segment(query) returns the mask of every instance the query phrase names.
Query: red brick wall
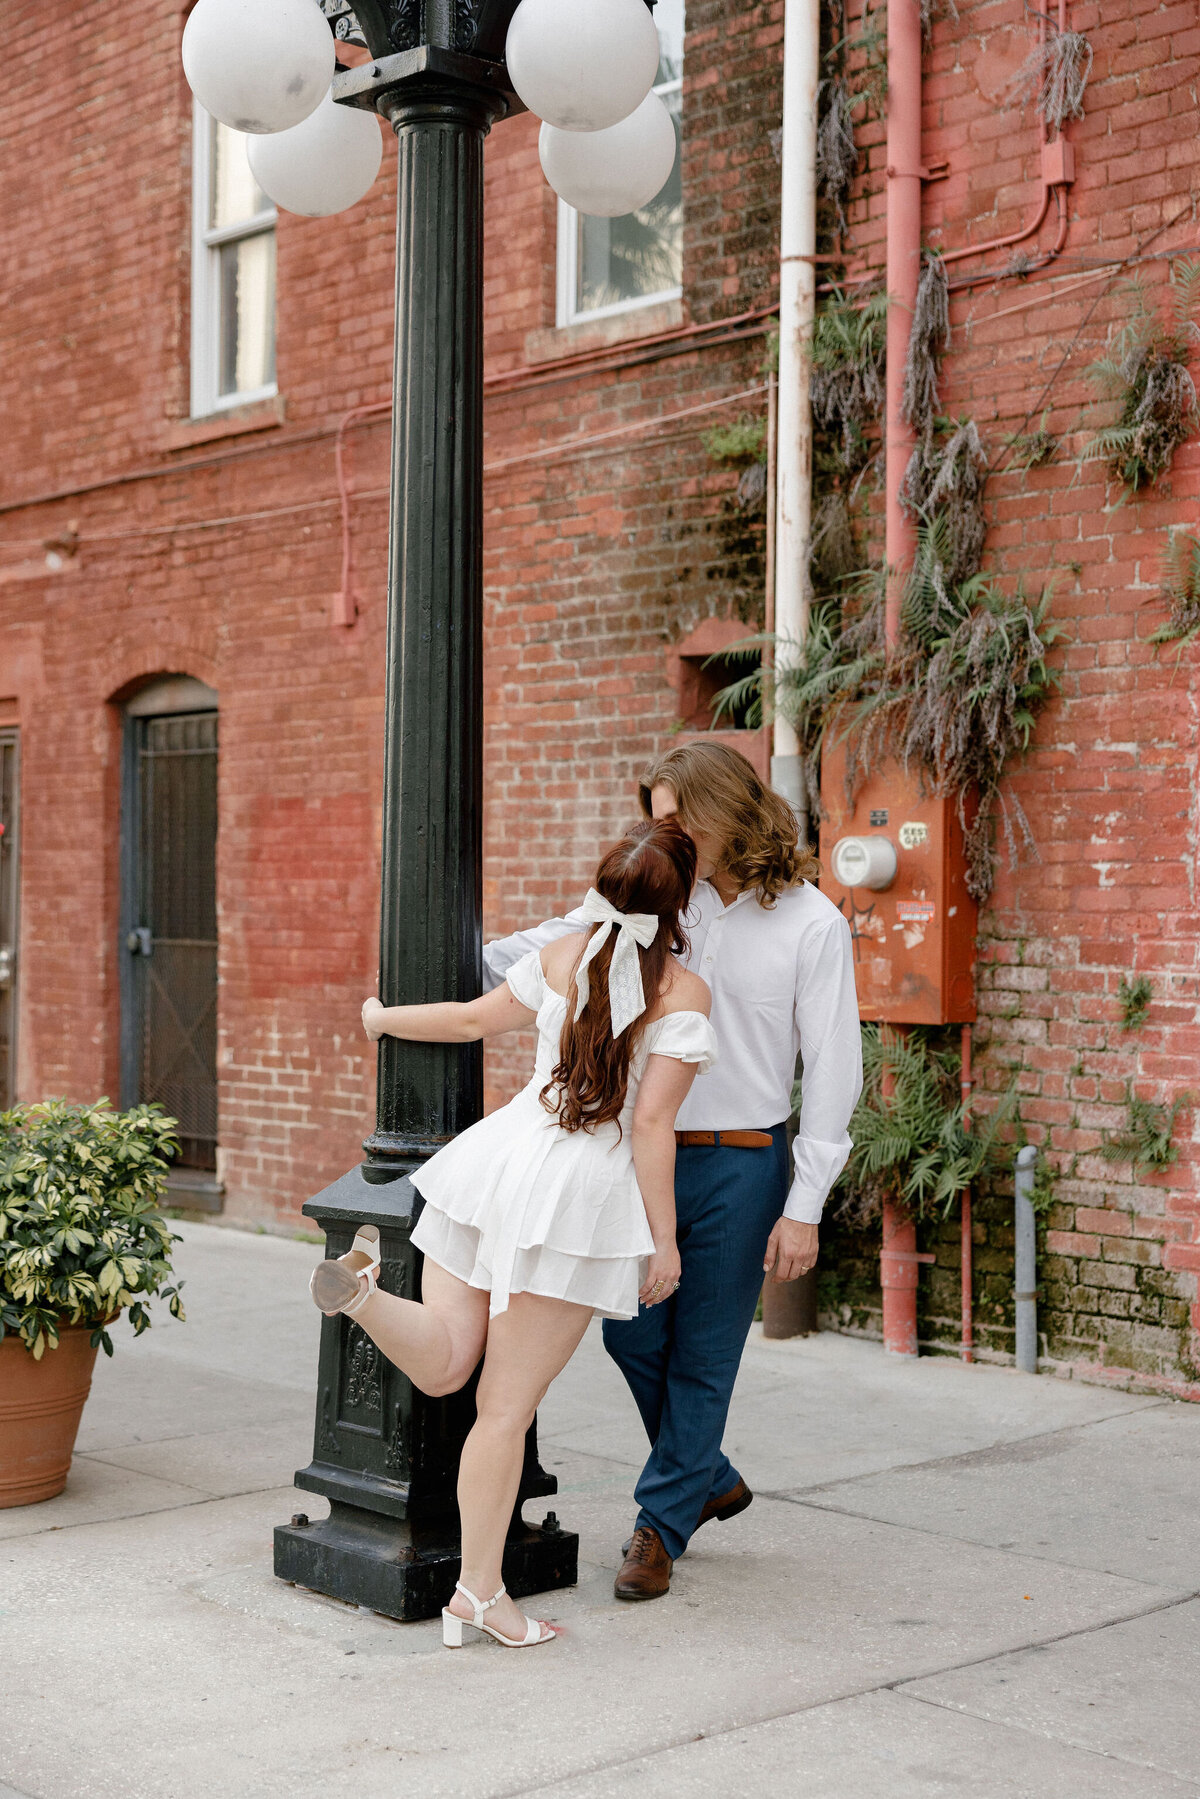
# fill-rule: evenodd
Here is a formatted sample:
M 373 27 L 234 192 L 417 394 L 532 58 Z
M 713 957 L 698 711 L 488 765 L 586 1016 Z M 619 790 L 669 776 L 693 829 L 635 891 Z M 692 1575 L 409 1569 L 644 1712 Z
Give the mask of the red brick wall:
M 191 672 L 220 690 L 221 1155 L 232 1217 L 288 1221 L 306 1196 L 353 1162 L 371 1114 L 372 1068 L 355 1022 L 375 961 L 387 418 L 372 413 L 347 432 L 358 622 L 347 631 L 328 622 L 342 567 L 332 435 L 347 409 L 385 400 L 390 378 L 394 151 L 369 202 L 338 221 L 280 220 L 278 407 L 217 426 L 187 421 L 190 105 L 178 68 L 179 10 L 156 1 L 109 24 L 108 7 L 55 0 L 31 26 L 4 13 L 0 154 L 22 171 L 22 208 L 0 226 L 15 301 L 0 311 L 0 399 L 8 437 L 0 516 L 0 700 L 19 699 L 25 739 L 21 1092 L 91 1095 L 116 1083 L 119 700 L 155 672 Z M 1166 527 L 1195 521 L 1197 446 L 1181 451 L 1167 489 L 1120 506 L 1095 469 L 1074 473 L 1085 367 L 1128 302 L 1117 285 L 1080 285 L 1095 259 L 1121 258 L 1182 210 L 1194 184 L 1194 89 L 1200 66 L 1194 8 L 1130 2 L 1114 21 L 1089 4 L 1069 8 L 1096 48 L 1063 258 L 1048 270 L 957 294 L 943 403 L 974 414 L 994 450 L 1032 408 L 1064 442 L 1056 465 L 992 480 L 989 560 L 1004 576 L 1056 577 L 1062 689 L 1012 780 L 1032 821 L 1041 860 L 1003 871 L 983 925 L 979 1069 L 985 1095 L 1017 1072 L 1027 1127 L 1060 1174 L 1045 1244 L 1043 1315 L 1058 1360 L 1191 1379 L 1190 1315 L 1199 1265 L 1191 1114 L 1180 1121 L 1180 1163 L 1149 1182 L 1095 1158 L 1101 1131 L 1120 1127 L 1125 1079 L 1156 1099 L 1195 1081 L 1195 648 L 1157 658 L 1143 640 L 1163 614 L 1155 586 Z M 770 305 L 777 245 L 781 1 L 738 9 L 692 0 L 685 75 L 685 261 L 683 305 L 567 333 L 554 331 L 554 204 L 538 173 L 532 120 L 499 125 L 487 153 L 487 925 L 496 932 L 560 909 L 582 893 L 600 845 L 631 817 L 635 775 L 677 721 L 665 647 L 709 613 L 754 615 L 753 582 L 730 555 L 732 474 L 714 466 L 700 442 L 716 402 L 760 383 L 763 337 L 695 337 L 648 361 L 647 331 L 710 326 Z M 926 189 L 927 240 L 948 248 L 1017 230 L 1039 197 L 1034 112 L 1005 96 L 1031 41 L 1020 0 L 960 0 L 958 22 L 940 15 L 925 68 L 926 163 L 949 160 L 950 178 Z M 981 1197 L 978 1296 L 985 1347 L 1008 1351 L 1011 1260 L 1001 1197 Z M 851 220 L 854 269 L 882 264 L 885 148 L 878 121 L 859 132 L 865 161 Z M 951 1224 L 927 1285 L 926 1334 L 947 1341 L 958 1312 Z M 1149 1026 L 1135 1037 L 1118 1030 L 1115 990 L 1120 974 L 1145 970 L 1155 985 Z M 519 1044 L 488 1058 L 492 1098 L 506 1093 L 525 1065 Z M 875 1299 L 845 1273 L 844 1323 L 869 1328 Z M 558 379 L 557 356 L 607 344 L 608 362 Z M 80 552 L 51 572 L 42 545 L 74 524 Z M 1146 247 L 1174 250 L 1195 236 L 1185 217 Z M 147 70 L 159 71 L 160 105 L 145 105 Z M 724 411 L 761 411 L 757 394 Z M 1166 265 L 1141 271 L 1158 292 Z
M 973 287 L 952 298 L 953 345 L 943 365 L 942 403 L 947 414 L 975 416 L 994 463 L 1009 433 L 1044 426 L 1061 440 L 1056 464 L 992 477 L 986 565 L 1034 590 L 1049 579 L 1070 641 L 1053 656 L 1062 686 L 1010 781 L 1036 836 L 1037 856 L 1004 868 L 981 922 L 980 1021 L 975 1038 L 982 1092 L 994 1094 L 1016 1076 L 1026 1128 L 1058 1180 L 1043 1242 L 1041 1323 L 1054 1361 L 1196 1381 L 1197 1162 L 1192 1113 L 1180 1117 L 1177 1166 L 1147 1179 L 1097 1157 L 1104 1136 L 1124 1127 L 1126 1083 L 1156 1102 L 1197 1084 L 1196 835 L 1196 649 L 1157 652 L 1144 641 L 1167 614 L 1158 583 L 1168 528 L 1195 525 L 1200 446 L 1193 440 L 1178 453 L 1170 477 L 1144 497 L 1127 499 L 1099 465 L 1074 462 L 1097 418 L 1084 371 L 1132 304 L 1122 279 L 1084 280 L 1097 264 L 1195 244 L 1190 195 L 1196 158 L 1193 96 L 1200 60 L 1195 8 L 1152 4 L 1069 6 L 1070 28 L 1086 32 L 1096 52 L 1082 120 L 1067 127 L 1078 160 L 1063 257 L 1039 275 Z M 1034 109 L 1011 99 L 1011 84 L 1031 45 L 1019 5 L 962 5 L 960 23 L 939 19 L 926 65 L 923 161 L 949 163 L 949 178 L 926 188 L 925 231 L 928 244 L 947 251 L 1017 231 L 1037 208 L 1038 139 Z M 984 1348 L 1011 1352 L 1011 1196 L 986 1197 L 976 1227 L 977 1297 Z M 922 1334 L 947 1344 L 958 1334 L 957 1219 L 929 1238 L 940 1259 L 926 1287 Z M 877 122 L 860 134 L 870 156 L 850 222 L 864 265 L 882 258 L 884 130 Z M 877 1276 L 846 1241 L 850 1277 L 829 1282 L 832 1319 L 877 1329 Z M 1117 984 L 1144 972 L 1154 995 L 1145 1029 L 1122 1031 Z M 1147 259 L 1137 269 L 1152 302 L 1164 297 L 1167 263 Z M 956 265 L 951 276 L 1006 265 L 1012 250 Z

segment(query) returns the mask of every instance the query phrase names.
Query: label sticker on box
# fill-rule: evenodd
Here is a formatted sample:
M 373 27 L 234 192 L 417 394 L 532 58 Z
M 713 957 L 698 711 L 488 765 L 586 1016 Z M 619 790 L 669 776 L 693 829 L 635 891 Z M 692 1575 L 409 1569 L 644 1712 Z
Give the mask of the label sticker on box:
M 911 850 L 927 842 L 929 838 L 929 827 L 927 823 L 920 821 L 908 821 L 899 826 L 899 840 L 901 847 L 907 850 Z
M 901 923 L 912 924 L 927 924 L 933 922 L 936 911 L 935 902 L 922 900 L 897 901 L 897 918 Z

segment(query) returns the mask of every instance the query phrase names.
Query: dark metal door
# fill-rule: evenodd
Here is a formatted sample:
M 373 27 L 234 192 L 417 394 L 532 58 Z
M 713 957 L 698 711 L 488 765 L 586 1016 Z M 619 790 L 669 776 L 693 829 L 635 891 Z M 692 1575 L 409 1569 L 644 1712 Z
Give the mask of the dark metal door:
M 126 904 L 126 1085 L 133 1102 L 157 1102 L 179 1122 L 180 1166 L 214 1169 L 217 1136 L 216 1027 L 217 971 L 216 883 L 217 780 L 217 713 L 130 719 L 126 880 L 131 889 Z
M 0 1108 L 6 1108 L 15 1102 L 19 877 L 19 737 L 16 729 L 0 730 Z

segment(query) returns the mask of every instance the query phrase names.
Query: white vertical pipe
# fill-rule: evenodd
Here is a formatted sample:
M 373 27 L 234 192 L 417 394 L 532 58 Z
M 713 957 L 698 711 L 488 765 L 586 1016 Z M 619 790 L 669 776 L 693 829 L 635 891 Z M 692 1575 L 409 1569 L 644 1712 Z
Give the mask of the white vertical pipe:
M 810 587 L 812 432 L 810 396 L 811 348 L 816 293 L 816 169 L 817 94 L 820 70 L 820 0 L 785 0 L 783 85 L 779 376 L 775 567 L 775 630 L 779 640 L 775 658 L 777 671 L 795 664 L 808 626 Z M 799 742 L 790 724 L 777 713 L 773 725 L 772 785 L 800 810 Z

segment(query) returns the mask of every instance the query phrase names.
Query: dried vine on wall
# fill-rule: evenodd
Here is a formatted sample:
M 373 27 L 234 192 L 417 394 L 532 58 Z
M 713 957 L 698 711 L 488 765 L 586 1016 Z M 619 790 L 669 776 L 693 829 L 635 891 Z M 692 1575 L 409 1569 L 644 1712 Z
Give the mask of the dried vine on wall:
M 1170 469 L 1177 448 L 1200 429 L 1200 408 L 1189 365 L 1200 338 L 1196 317 L 1200 309 L 1200 258 L 1189 258 L 1171 266 L 1166 311 L 1151 307 L 1138 280 L 1128 284 L 1133 310 L 1104 355 L 1091 365 L 1087 373 L 1101 400 L 1118 403 L 1118 418 L 1092 436 L 1081 451 L 1080 464 L 1102 459 L 1133 494 L 1158 481 Z

